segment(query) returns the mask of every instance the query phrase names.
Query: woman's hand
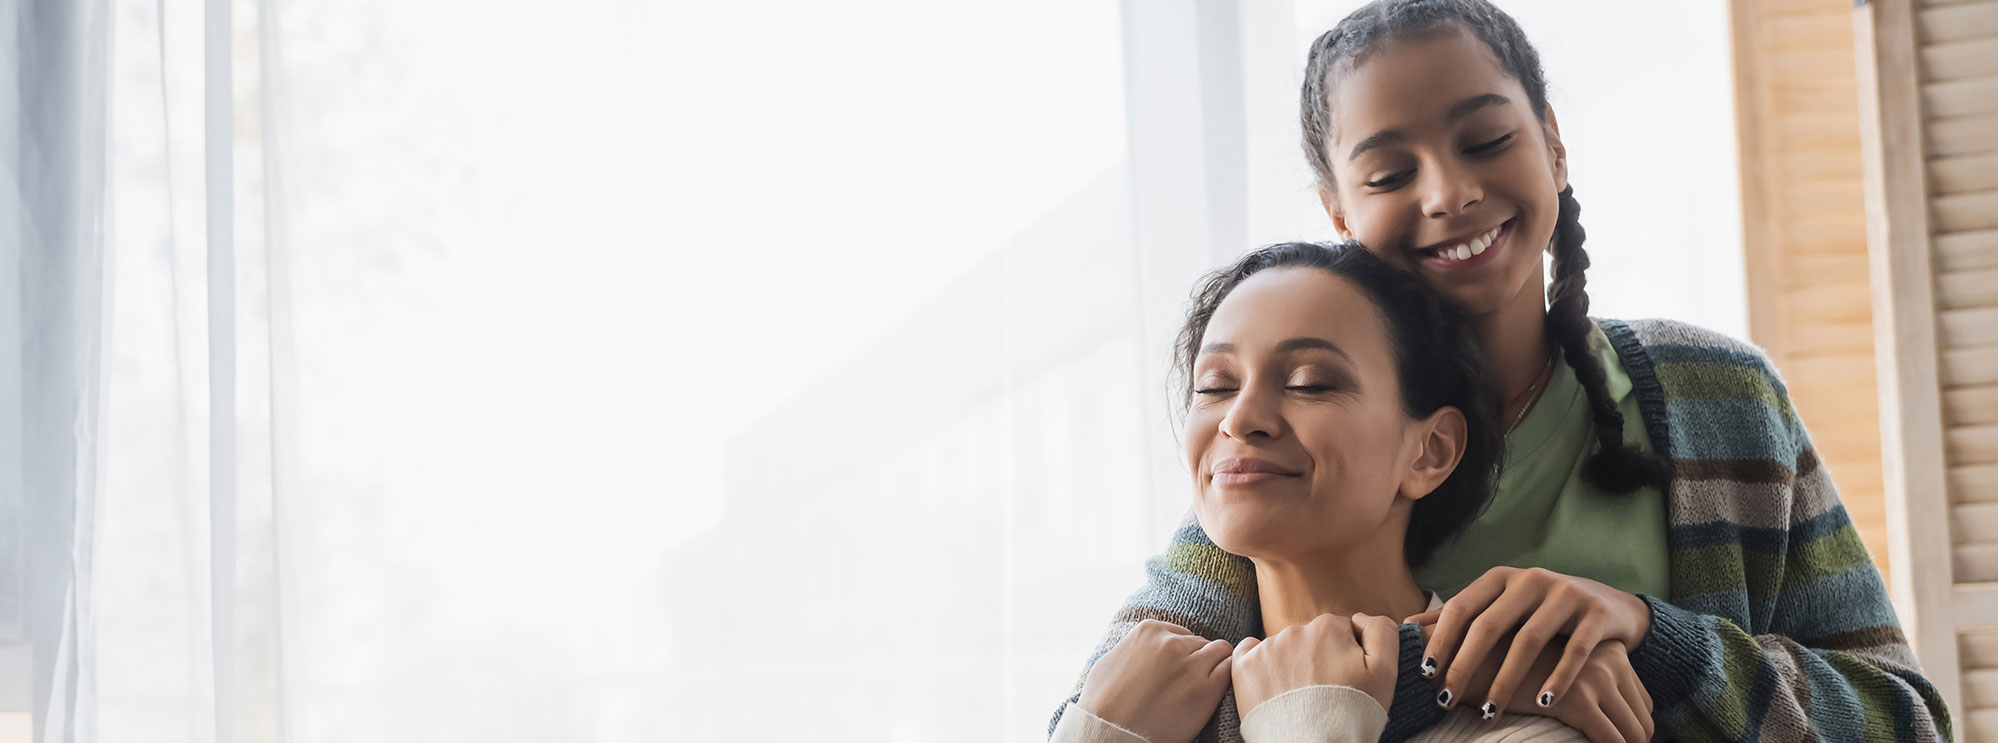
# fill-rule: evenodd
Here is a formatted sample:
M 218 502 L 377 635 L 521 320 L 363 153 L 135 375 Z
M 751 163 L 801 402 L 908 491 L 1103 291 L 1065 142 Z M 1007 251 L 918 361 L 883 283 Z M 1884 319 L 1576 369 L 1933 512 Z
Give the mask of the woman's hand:
M 1231 676 L 1231 644 L 1219 639 L 1210 642 L 1173 623 L 1147 619 L 1137 625 L 1091 668 L 1078 703 L 1095 716 L 1157 742 L 1192 740 L 1207 723 L 1229 687 Z
M 1443 691 L 1455 697 L 1464 693 L 1487 654 L 1509 634 L 1513 635 L 1487 697 L 1476 702 L 1493 717 L 1503 709 L 1541 653 L 1559 635 L 1569 636 L 1560 660 L 1544 684 L 1532 696 L 1543 708 L 1560 703 L 1600 643 L 1617 640 L 1626 648 L 1637 646 L 1649 632 L 1650 610 L 1642 599 L 1594 581 L 1537 568 L 1500 567 L 1491 569 L 1439 609 L 1416 616 L 1411 621 L 1436 623 L 1425 653 L 1425 666 L 1433 662 L 1443 673 Z
M 1324 613 L 1306 624 L 1289 626 L 1267 640 L 1246 639 L 1236 645 L 1232 675 L 1238 710 L 1243 719 L 1257 706 L 1284 692 L 1313 685 L 1342 685 L 1357 688 L 1374 698 L 1385 709 L 1391 706 L 1396 677 L 1400 635 L 1396 621 L 1383 617 L 1355 614 L 1352 618 Z

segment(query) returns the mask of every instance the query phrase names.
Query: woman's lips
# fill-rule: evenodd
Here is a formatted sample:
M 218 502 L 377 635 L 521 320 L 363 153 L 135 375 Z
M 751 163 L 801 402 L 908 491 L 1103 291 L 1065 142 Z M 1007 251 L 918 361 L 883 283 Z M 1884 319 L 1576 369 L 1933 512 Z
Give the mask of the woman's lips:
M 1427 253 L 1418 253 L 1421 265 L 1429 270 L 1441 273 L 1449 273 L 1470 270 L 1493 260 L 1495 256 L 1509 245 L 1509 240 L 1517 220 L 1517 216 L 1503 223 L 1499 228 L 1499 232 L 1489 245 L 1481 252 L 1463 259 L 1446 258 L 1433 252 Z
M 1253 487 L 1277 480 L 1295 479 L 1298 475 L 1283 474 L 1268 472 L 1245 472 L 1223 473 L 1218 472 L 1213 475 L 1212 480 L 1215 486 L 1223 488 L 1246 488 Z

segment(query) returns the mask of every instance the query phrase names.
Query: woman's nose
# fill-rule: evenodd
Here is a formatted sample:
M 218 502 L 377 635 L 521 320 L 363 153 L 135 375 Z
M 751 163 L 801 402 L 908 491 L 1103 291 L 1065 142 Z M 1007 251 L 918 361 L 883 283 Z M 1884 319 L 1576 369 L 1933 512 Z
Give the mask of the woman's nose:
M 1270 439 L 1281 435 L 1282 422 L 1274 396 L 1261 393 L 1245 387 L 1234 399 L 1228 412 L 1221 422 L 1221 432 L 1232 438 L 1245 440 L 1258 433 Z

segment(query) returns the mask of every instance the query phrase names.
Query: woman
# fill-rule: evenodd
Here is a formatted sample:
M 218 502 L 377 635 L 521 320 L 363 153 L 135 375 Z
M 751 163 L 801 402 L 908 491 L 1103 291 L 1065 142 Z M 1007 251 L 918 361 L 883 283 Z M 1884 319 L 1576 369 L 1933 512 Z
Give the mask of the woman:
M 1376 740 L 1386 725 L 1401 653 L 1421 641 L 1411 624 L 1407 644 L 1393 619 L 1432 606 L 1411 572 L 1484 507 L 1499 454 L 1498 422 L 1469 329 L 1411 276 L 1391 268 L 1359 247 L 1291 243 L 1258 250 L 1206 280 L 1180 336 L 1178 362 L 1186 402 L 1185 441 L 1196 515 L 1213 546 L 1252 564 L 1260 626 L 1209 642 L 1165 621 L 1142 622 L 1104 657 L 1055 733 L 1057 741 L 1175 741 L 1193 738 L 1220 706 L 1220 718 L 1240 718 L 1245 740 Z M 1616 665 L 1617 646 L 1605 644 L 1600 671 L 1558 713 L 1588 704 L 1636 730 L 1645 702 L 1627 660 Z M 1520 718 L 1493 732 L 1515 739 L 1580 740 L 1574 729 L 1545 718 Z M 1422 738 L 1452 741 L 1464 732 L 1445 725 Z M 1452 720 L 1457 728 L 1478 728 L 1465 713 Z
M 1468 318 L 1485 352 L 1486 378 L 1500 396 L 1508 453 L 1491 506 L 1417 572 L 1418 583 L 1446 597 L 1444 609 L 1412 618 L 1436 623 L 1420 660 L 1403 671 L 1436 675 L 1435 705 L 1396 703 L 1390 738 L 1405 715 L 1412 730 L 1462 702 L 1502 715 L 1522 688 L 1538 707 L 1558 704 L 1598 643 L 1622 642 L 1656 707 L 1659 733 L 1683 740 L 1944 740 L 1951 737 L 1950 717 L 1899 630 L 1880 575 L 1863 547 L 1777 375 L 1759 348 L 1672 321 L 1592 321 L 1587 315 L 1584 237 L 1558 125 L 1537 55 L 1516 22 L 1484 0 L 1379 0 L 1351 14 L 1312 45 L 1301 103 L 1305 149 L 1334 229 L 1420 280 Z M 1151 566 L 1151 582 L 1120 611 L 1105 641 L 1112 642 L 1140 620 L 1166 614 L 1203 635 L 1255 611 L 1239 595 L 1211 589 L 1248 569 L 1231 560 L 1187 561 L 1207 541 L 1191 523 Z M 1565 640 L 1564 657 L 1546 682 L 1527 683 L 1528 669 L 1552 643 Z M 1487 694 L 1470 685 L 1479 673 L 1497 674 Z M 1551 255 L 1553 283 L 1543 294 L 1542 276 Z

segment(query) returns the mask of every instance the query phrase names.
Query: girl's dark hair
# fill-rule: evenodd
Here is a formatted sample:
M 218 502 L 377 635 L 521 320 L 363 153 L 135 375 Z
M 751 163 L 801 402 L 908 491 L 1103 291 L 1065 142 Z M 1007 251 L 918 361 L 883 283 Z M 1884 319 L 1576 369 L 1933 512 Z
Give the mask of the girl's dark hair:
M 1445 406 L 1457 408 L 1467 418 L 1466 448 L 1456 468 L 1439 487 L 1414 504 L 1404 544 L 1404 557 L 1410 566 L 1422 565 L 1437 548 L 1468 525 L 1483 509 L 1489 499 L 1500 459 L 1503 438 L 1496 403 L 1483 376 L 1482 355 L 1469 325 L 1413 275 L 1394 269 L 1356 243 L 1326 244 L 1295 242 L 1264 247 L 1209 275 L 1196 287 L 1190 312 L 1176 340 L 1174 364 L 1184 405 L 1191 405 L 1193 393 L 1193 365 L 1212 316 L 1225 298 L 1248 277 L 1268 269 L 1298 267 L 1322 270 L 1356 284 L 1380 311 L 1392 350 L 1402 408 L 1412 418 L 1425 418 Z
M 1486 0 L 1376 0 L 1352 13 L 1312 43 L 1301 98 L 1303 146 L 1321 188 L 1331 193 L 1335 183 L 1328 151 L 1331 116 L 1333 74 L 1344 64 L 1359 65 L 1388 40 L 1468 30 L 1493 51 L 1502 70 L 1521 83 L 1535 116 L 1544 122 L 1547 106 L 1546 81 L 1537 53 L 1516 21 Z M 1553 238 L 1553 281 L 1548 290 L 1546 329 L 1587 393 L 1597 446 L 1583 466 L 1585 480 L 1606 492 L 1629 493 L 1644 485 L 1663 487 L 1671 476 L 1668 462 L 1629 444 L 1623 439 L 1624 419 L 1607 388 L 1605 371 L 1588 344 L 1591 328 L 1585 272 L 1590 260 L 1582 245 L 1586 234 L 1579 222 L 1580 208 L 1571 186 L 1560 193 L 1558 216 Z

